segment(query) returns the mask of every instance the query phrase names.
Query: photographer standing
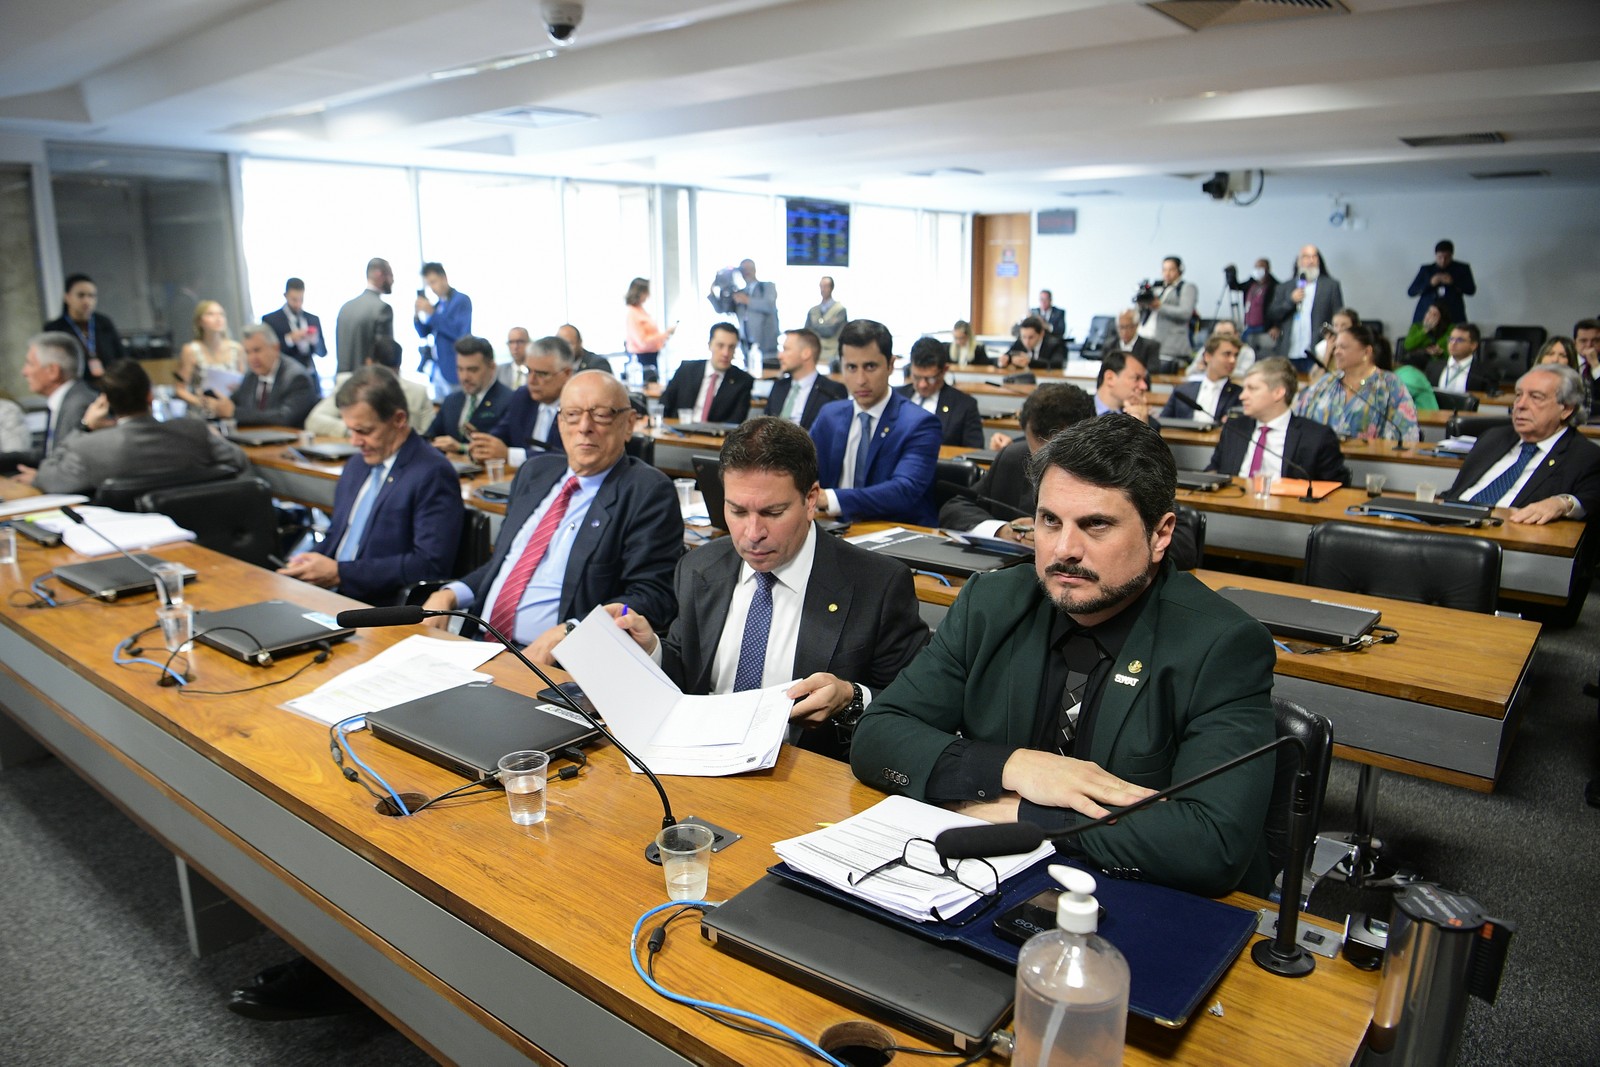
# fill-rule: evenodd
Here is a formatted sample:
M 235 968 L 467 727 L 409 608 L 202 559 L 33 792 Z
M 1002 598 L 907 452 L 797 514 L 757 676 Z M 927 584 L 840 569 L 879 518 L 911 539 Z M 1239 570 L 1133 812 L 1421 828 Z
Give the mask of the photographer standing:
M 1278 282 L 1271 272 L 1269 261 L 1263 257 L 1256 261 L 1250 278 L 1241 280 L 1234 265 L 1230 264 L 1224 269 L 1228 289 L 1243 293 L 1243 328 L 1241 339 L 1246 345 L 1256 345 L 1255 336 L 1269 332 L 1270 328 L 1266 318 L 1268 309 Z M 1271 349 L 1273 344 L 1266 344 L 1266 348 Z
M 1162 366 L 1150 368 L 1154 372 L 1169 373 L 1186 366 L 1191 354 L 1189 330 L 1197 302 L 1197 288 L 1182 279 L 1182 260 L 1174 255 L 1162 261 L 1162 283 L 1161 287 L 1142 286 L 1136 299 L 1143 318 L 1139 334 L 1158 342 Z

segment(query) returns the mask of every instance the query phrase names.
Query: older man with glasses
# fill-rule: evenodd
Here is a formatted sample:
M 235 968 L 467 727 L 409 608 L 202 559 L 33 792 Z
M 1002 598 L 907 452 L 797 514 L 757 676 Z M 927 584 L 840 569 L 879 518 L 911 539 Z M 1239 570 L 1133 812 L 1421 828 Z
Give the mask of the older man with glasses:
M 493 555 L 487 564 L 430 596 L 426 608 L 472 610 L 523 645 L 534 660 L 552 664 L 551 651 L 574 622 L 600 603 L 623 603 L 664 631 L 678 612 L 672 577 L 683 543 L 682 518 L 673 484 L 660 470 L 624 453 L 636 420 L 624 386 L 617 378 L 595 370 L 573 375 L 560 392 L 557 422 L 564 450 L 532 455 L 517 472 Z M 478 628 L 470 622 L 463 634 L 475 637 Z M 443 628 L 442 618 L 429 621 Z

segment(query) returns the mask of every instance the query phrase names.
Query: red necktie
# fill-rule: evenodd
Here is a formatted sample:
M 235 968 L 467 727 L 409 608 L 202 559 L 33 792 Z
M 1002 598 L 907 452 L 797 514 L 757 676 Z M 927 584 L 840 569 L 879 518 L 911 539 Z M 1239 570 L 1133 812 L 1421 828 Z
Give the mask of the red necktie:
M 257 405 L 258 409 L 265 409 L 268 395 L 268 385 L 264 380 L 258 381 L 258 388 Z
M 532 575 L 543 558 L 568 509 L 571 500 L 579 485 L 578 477 L 574 476 L 568 479 L 540 521 L 501 589 L 489 619 L 491 626 L 512 637 L 518 606 Z M 484 634 L 484 640 L 495 640 L 490 635 Z
M 1267 426 L 1262 426 L 1256 444 L 1256 449 L 1249 466 L 1249 476 L 1253 477 L 1260 473 L 1266 452 L 1269 430 Z
M 718 386 L 719 374 L 713 373 L 710 377 L 706 392 L 706 396 L 701 416 L 701 421 L 709 421 L 713 402 Z

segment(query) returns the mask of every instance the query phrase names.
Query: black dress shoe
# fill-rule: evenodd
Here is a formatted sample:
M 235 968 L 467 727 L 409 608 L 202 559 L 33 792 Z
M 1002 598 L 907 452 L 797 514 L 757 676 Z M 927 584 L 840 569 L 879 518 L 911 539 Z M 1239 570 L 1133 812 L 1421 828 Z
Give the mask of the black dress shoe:
M 333 979 L 302 956 L 291 961 L 268 968 L 256 975 L 247 986 L 231 991 L 228 1009 L 243 1016 L 263 1021 L 285 1021 L 345 1014 L 366 1010 L 365 1005 Z

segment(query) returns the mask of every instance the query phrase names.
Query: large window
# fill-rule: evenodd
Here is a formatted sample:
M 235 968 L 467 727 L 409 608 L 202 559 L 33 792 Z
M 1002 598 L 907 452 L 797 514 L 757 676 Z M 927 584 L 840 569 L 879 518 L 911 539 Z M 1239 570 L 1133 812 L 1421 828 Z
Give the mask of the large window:
M 568 319 L 582 332 L 588 350 L 607 355 L 623 351 L 624 296 L 633 277 L 651 278 L 654 291 L 646 307 L 658 321 L 663 317 L 660 280 L 654 278 L 656 261 L 650 187 L 571 181 L 565 183 L 565 242 L 568 295 Z
M 457 172 L 421 171 L 418 178 L 423 258 L 443 264 L 452 283 L 473 301 L 473 333 L 489 339 L 501 363 L 509 359 L 504 343 L 509 328 L 522 325 L 535 338 L 551 334 L 566 320 L 567 301 L 557 186 L 555 180 Z
M 330 356 L 319 368 L 324 375 L 332 374 L 338 309 L 365 288 L 365 264 L 373 256 L 388 259 L 395 273 L 394 293 L 387 298 L 394 309 L 396 337 L 405 351 L 404 374 L 416 378 L 418 338 L 411 326 L 416 289 L 421 287 L 417 215 L 408 172 L 402 169 L 271 160 L 247 159 L 242 163 L 244 256 L 248 267 L 251 302 L 256 318 L 282 305 L 284 282 L 293 275 L 306 281 L 306 310 L 321 317 Z

